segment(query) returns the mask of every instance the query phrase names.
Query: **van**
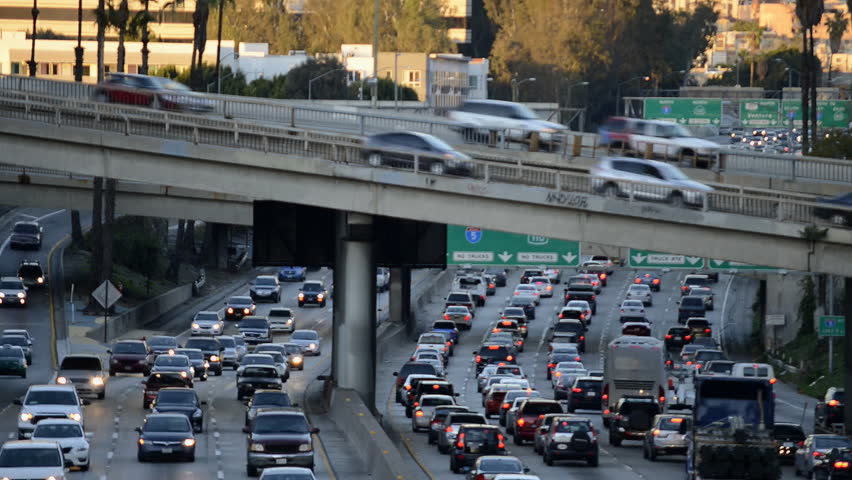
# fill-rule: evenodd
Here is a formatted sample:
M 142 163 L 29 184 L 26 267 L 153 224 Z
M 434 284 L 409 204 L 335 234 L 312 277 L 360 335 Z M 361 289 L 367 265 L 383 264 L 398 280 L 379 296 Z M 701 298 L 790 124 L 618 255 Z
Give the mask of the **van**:
M 731 371 L 731 376 L 738 377 L 757 378 L 768 379 L 770 383 L 774 384 L 776 380 L 773 367 L 771 365 L 764 363 L 744 363 L 746 362 L 734 364 Z

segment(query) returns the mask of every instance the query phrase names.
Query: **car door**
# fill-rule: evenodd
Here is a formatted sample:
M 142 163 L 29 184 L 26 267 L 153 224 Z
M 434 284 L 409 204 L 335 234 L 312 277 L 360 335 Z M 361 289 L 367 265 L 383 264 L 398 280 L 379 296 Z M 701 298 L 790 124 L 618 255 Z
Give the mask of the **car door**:
M 648 183 L 648 197 L 657 200 L 663 200 L 668 198 L 672 190 L 663 175 L 656 166 L 649 164 L 644 164 L 642 169 L 644 181 Z

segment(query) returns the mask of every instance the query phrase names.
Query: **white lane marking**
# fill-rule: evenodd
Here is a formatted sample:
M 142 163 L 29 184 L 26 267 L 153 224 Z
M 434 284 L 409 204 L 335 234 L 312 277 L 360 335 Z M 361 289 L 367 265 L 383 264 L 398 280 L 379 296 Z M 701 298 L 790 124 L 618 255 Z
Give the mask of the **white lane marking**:
M 214 438 L 218 439 L 219 437 L 220 439 L 220 434 L 217 430 L 217 432 L 214 432 Z
M 220 471 L 217 471 L 217 477 L 219 480 L 223 480 L 224 478 L 224 472 L 222 470 L 218 470 Z
M 118 432 L 113 432 L 112 437 L 115 441 L 116 438 L 117 440 L 119 436 Z
M 115 418 L 114 416 L 114 424 L 119 424 L 120 420 L 120 417 L 116 416 Z
M 109 451 L 107 454 L 107 460 L 110 461 L 111 461 L 114 455 L 114 453 L 113 451 Z
M 0 245 L 0 255 L 2 255 L 2 252 L 6 249 L 10 242 L 11 236 L 11 235 L 5 239 L 2 245 Z
M 56 215 L 60 213 L 65 212 L 65 209 L 61 209 L 63 210 L 58 210 L 42 216 L 36 218 L 36 221 L 41 221 L 50 217 Z
M 222 453 L 221 450 L 217 449 L 216 448 L 215 452 L 214 452 L 217 457 L 221 457 Z

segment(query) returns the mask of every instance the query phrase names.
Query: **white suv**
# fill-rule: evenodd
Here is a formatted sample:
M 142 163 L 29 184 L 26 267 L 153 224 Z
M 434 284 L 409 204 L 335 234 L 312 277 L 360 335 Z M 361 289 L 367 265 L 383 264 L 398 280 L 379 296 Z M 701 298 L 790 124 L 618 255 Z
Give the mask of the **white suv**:
M 621 157 L 606 157 L 591 168 L 592 189 L 609 197 L 628 197 L 631 193 L 635 199 L 665 201 L 676 207 L 687 205 L 702 206 L 707 194 L 713 191 L 713 188 L 690 179 L 676 167 L 660 161 Z
M 63 453 L 58 442 L 50 441 L 36 441 L 26 440 L 24 441 L 9 441 L 3 444 L 0 450 L 0 478 L 21 479 L 46 479 L 63 480 L 67 478 Z
M 709 167 L 715 163 L 719 154 L 720 145 L 714 142 L 695 137 L 682 125 L 672 122 L 657 120 L 636 120 L 632 125 L 632 130 L 629 136 L 629 145 L 632 150 L 643 156 L 648 144 L 652 144 L 653 154 L 666 158 L 675 159 L 682 158 L 686 160 L 695 159 L 697 165 Z
M 21 405 L 18 420 L 18 439 L 30 438 L 37 422 L 50 418 L 67 418 L 78 422 L 83 426 L 83 411 L 81 405 L 87 405 L 89 401 L 80 399 L 74 385 L 31 385 L 22 400 L 16 399 L 14 404 Z
M 560 124 L 542 120 L 530 109 L 522 104 L 496 100 L 469 100 L 458 108 L 448 113 L 449 119 L 457 122 L 465 138 L 470 138 L 476 135 L 485 135 L 492 131 L 505 132 L 508 140 L 513 141 L 526 141 L 533 132 L 537 132 L 541 141 L 546 142 L 558 141 L 560 136 L 567 132 L 567 128 Z

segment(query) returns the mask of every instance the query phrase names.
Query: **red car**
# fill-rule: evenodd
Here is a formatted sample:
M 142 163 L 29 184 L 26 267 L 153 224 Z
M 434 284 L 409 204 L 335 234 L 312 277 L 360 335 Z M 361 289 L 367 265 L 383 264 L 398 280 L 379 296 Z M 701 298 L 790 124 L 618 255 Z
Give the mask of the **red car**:
M 516 424 L 513 429 L 513 440 L 516 445 L 520 445 L 525 441 L 533 441 L 535 433 L 545 415 L 553 413 L 564 413 L 559 401 L 537 398 L 531 398 L 524 401 L 518 408 L 516 416 Z
M 97 101 L 149 107 L 163 110 L 202 112 L 214 110 L 214 102 L 190 90 L 187 86 L 167 78 L 135 74 L 113 73 L 108 76 L 105 81 L 98 84 L 92 97 Z

